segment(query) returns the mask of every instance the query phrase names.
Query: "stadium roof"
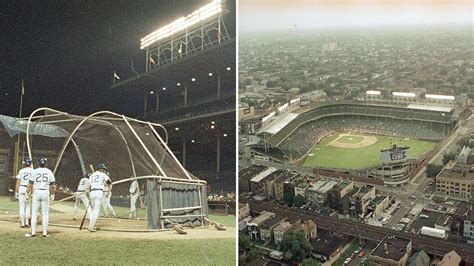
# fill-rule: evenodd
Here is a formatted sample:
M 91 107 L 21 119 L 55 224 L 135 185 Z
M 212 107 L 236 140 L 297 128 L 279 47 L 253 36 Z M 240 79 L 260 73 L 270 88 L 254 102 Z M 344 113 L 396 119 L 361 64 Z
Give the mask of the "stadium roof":
M 431 94 L 427 94 L 426 93 L 425 98 L 432 99 L 447 100 L 454 101 L 455 99 L 455 97 L 454 96 L 446 95 L 439 95 Z
M 379 95 L 382 93 L 379 91 L 371 90 L 367 90 L 366 93 L 368 95 Z
M 449 107 L 442 106 L 426 105 L 414 104 L 410 104 L 406 107 L 410 109 L 423 110 L 433 111 L 440 112 L 451 112 L 453 108 Z
M 416 95 L 415 93 L 403 92 L 393 92 L 392 95 L 394 96 L 409 97 L 415 97 Z
M 277 119 L 268 127 L 264 130 L 264 132 L 272 134 L 276 134 L 278 132 L 291 122 L 292 120 L 298 116 L 298 114 L 293 113 L 289 112 L 291 113 L 287 113 Z

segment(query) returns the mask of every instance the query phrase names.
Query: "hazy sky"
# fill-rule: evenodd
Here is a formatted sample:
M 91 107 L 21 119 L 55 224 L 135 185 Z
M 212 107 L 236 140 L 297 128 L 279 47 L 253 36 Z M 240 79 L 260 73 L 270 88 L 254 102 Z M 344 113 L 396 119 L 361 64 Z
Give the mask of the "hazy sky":
M 423 1 L 395 0 L 365 0 L 359 1 L 351 0 L 239 0 L 239 32 L 262 31 L 321 29 L 363 27 L 369 27 L 374 28 L 386 26 L 404 27 L 416 25 L 436 25 L 457 24 L 472 25 L 474 13 L 474 4 L 470 1 L 427 0 Z

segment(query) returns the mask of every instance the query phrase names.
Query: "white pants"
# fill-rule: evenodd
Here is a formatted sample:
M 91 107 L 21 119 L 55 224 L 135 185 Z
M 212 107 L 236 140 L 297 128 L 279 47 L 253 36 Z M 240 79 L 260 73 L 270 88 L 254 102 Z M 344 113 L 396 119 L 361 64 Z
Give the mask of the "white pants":
M 27 193 L 27 187 L 23 186 L 19 186 L 18 198 L 19 200 L 19 213 L 21 226 L 29 225 L 28 219 L 30 218 L 30 202 L 29 197 Z
M 89 229 L 91 230 L 95 228 L 99 215 L 103 196 L 104 192 L 100 190 L 94 190 L 90 192 L 90 196 L 91 204 L 92 208 L 90 216 L 90 220 Z
M 32 228 L 31 235 L 36 235 L 37 219 L 38 213 L 40 205 L 41 205 L 42 215 L 42 219 L 43 235 L 47 235 L 48 230 L 48 226 L 49 204 L 50 200 L 49 195 L 50 195 L 49 190 L 34 190 L 32 198 L 32 207 L 31 228 Z
M 136 216 L 136 203 L 138 198 L 138 194 L 130 194 L 130 217 L 131 217 L 135 218 Z
M 75 204 L 74 208 L 75 208 L 73 217 L 75 220 L 79 207 L 81 200 L 85 208 L 87 208 L 87 218 L 89 219 L 90 217 L 91 209 L 89 205 L 89 200 L 87 196 L 87 193 L 83 192 L 75 192 L 75 195 L 77 195 L 75 199 Z
M 116 214 L 111 204 L 110 205 L 111 192 L 105 191 L 102 193 L 104 194 L 102 199 L 102 203 L 106 217 L 107 215 L 108 217 L 109 209 L 115 217 Z

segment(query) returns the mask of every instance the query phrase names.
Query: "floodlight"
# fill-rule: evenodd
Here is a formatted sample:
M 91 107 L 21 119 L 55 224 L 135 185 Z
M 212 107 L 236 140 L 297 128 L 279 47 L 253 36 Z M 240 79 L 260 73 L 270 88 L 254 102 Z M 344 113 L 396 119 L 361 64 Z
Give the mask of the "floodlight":
M 194 78 L 192 78 L 191 81 L 195 82 L 197 80 Z
M 150 91 L 150 94 L 154 94 L 154 91 Z
M 201 22 L 222 12 L 222 0 L 213 0 L 212 2 L 196 10 L 190 14 L 185 17 L 182 17 L 174 21 L 169 24 L 164 26 L 144 37 L 140 39 L 141 43 L 140 49 L 143 49 L 151 45 L 156 42 L 193 26 Z
M 166 89 L 166 87 L 163 87 L 162 90 L 165 91 Z
M 178 82 L 177 85 L 178 86 L 182 85 Z
M 178 131 L 179 129 L 180 128 L 176 127 L 175 130 Z
M 210 72 L 208 75 L 211 77 L 212 77 L 213 73 Z
M 231 67 L 227 67 L 227 71 L 230 71 L 231 69 Z
M 227 134 L 225 133 L 222 135 L 225 137 L 227 137 Z

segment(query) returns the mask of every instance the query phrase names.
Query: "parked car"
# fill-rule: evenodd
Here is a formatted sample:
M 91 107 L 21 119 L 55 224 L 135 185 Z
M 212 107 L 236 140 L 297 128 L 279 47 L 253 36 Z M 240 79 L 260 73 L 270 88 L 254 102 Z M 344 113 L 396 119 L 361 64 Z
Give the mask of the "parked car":
M 358 255 L 360 257 L 362 257 L 366 254 L 365 251 L 362 250 Z

